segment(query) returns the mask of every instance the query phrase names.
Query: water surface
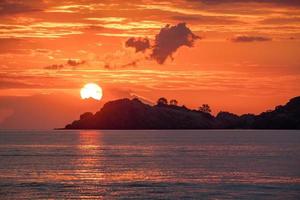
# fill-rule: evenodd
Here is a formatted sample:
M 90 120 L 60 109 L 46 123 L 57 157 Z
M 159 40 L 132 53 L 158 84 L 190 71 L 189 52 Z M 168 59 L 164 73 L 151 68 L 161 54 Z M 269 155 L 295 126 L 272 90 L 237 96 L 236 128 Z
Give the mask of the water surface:
M 0 131 L 0 199 L 126 199 L 130 198 L 141 199 L 300 199 L 300 131 L 241 131 L 219 130 L 171 131 L 94 131 Z

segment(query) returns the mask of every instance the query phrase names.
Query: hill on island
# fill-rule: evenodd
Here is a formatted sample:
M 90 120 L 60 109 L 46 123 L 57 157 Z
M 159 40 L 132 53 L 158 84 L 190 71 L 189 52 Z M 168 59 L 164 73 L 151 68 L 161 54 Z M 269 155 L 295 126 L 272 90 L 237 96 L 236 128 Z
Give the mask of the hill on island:
M 177 106 L 177 102 L 167 103 L 166 99 L 161 98 L 156 105 L 152 106 L 144 103 L 138 99 L 121 99 L 109 102 L 104 105 L 101 110 L 95 113 L 95 114 L 88 112 L 81 115 L 79 120 L 76 120 L 70 124 L 66 125 L 65 129 L 300 129 L 300 96 L 293 98 L 285 105 L 276 106 L 274 110 L 269 110 L 258 115 L 250 114 L 238 115 L 227 112 L 220 112 L 215 116 L 211 115 L 208 105 L 202 105 L 205 107 L 198 110 L 189 109 L 184 106 Z

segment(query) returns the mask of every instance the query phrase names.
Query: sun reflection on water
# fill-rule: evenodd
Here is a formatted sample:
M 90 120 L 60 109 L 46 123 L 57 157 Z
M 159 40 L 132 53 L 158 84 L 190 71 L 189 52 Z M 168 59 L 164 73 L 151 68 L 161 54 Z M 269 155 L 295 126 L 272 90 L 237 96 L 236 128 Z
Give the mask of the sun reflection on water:
M 81 131 L 79 134 L 79 140 L 77 146 L 76 145 L 78 155 L 76 158 L 78 159 L 74 161 L 75 169 L 75 173 L 78 178 L 82 180 L 87 180 L 102 179 L 103 174 L 101 171 L 101 165 L 103 154 L 102 140 L 102 136 L 101 132 L 95 131 Z

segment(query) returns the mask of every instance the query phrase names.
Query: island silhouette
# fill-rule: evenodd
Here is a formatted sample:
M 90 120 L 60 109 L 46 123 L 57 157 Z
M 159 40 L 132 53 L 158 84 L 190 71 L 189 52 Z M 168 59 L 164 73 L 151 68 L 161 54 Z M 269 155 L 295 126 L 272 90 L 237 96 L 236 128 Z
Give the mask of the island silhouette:
M 250 114 L 237 115 L 229 112 L 219 112 L 216 116 L 212 116 L 210 106 L 204 103 L 198 110 L 190 109 L 184 106 L 178 106 L 176 100 L 171 100 L 169 103 L 166 98 L 162 98 L 158 99 L 157 104 L 152 106 L 142 102 L 139 98 L 130 99 L 126 98 L 108 102 L 96 113 L 87 112 L 81 115 L 79 120 L 76 120 L 65 126 L 65 129 L 135 129 L 300 129 L 300 96 L 290 99 L 288 104 L 276 106 L 274 110 L 269 110 L 258 115 Z

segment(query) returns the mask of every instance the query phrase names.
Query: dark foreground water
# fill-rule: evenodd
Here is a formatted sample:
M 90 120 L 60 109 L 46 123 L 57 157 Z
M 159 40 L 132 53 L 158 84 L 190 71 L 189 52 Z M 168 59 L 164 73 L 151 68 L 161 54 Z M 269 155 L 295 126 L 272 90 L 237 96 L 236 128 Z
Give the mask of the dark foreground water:
M 0 131 L 0 199 L 126 199 L 130 198 L 141 199 L 281 199 L 300 199 L 300 131 L 207 131 L 200 131 L 26 131 Z

